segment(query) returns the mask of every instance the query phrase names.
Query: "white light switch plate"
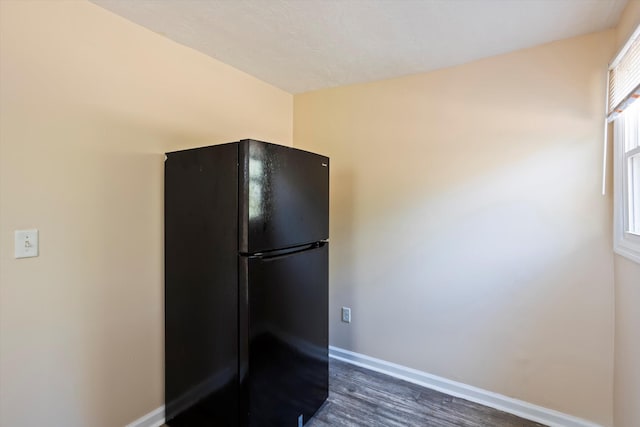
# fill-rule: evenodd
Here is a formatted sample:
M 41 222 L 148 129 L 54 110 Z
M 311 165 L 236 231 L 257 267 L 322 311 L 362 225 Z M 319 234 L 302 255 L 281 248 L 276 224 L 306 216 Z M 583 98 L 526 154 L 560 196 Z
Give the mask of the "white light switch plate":
M 34 257 L 38 256 L 38 229 L 31 229 L 29 230 L 15 230 L 15 258 L 21 258 Z

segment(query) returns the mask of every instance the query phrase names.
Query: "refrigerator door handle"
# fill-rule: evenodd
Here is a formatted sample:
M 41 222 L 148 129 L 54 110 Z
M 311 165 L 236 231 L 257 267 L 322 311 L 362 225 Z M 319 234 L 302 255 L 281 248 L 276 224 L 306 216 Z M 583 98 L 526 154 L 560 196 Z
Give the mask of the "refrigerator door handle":
M 329 242 L 324 240 L 322 241 L 315 242 L 305 246 L 273 251 L 265 253 L 257 253 L 247 256 L 247 258 L 252 259 L 259 259 L 267 261 L 282 258 L 291 255 L 296 254 L 323 247 Z

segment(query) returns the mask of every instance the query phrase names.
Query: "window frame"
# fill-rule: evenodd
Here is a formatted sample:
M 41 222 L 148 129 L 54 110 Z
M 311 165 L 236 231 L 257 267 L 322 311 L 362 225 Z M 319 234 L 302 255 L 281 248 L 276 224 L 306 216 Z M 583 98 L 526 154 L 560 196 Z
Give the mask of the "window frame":
M 628 216 L 631 200 L 631 196 L 628 190 L 629 171 L 628 170 L 629 160 L 632 156 L 637 155 L 638 148 L 625 151 L 625 141 L 628 136 L 625 132 L 625 113 L 635 110 L 638 105 L 634 105 L 618 116 L 614 122 L 614 130 L 613 134 L 614 144 L 614 236 L 614 252 L 640 264 L 640 235 L 629 232 L 629 220 Z M 634 200 L 634 204 L 640 204 L 640 200 Z M 634 135 L 635 137 L 640 138 L 640 135 Z M 636 120 L 640 121 L 640 117 Z

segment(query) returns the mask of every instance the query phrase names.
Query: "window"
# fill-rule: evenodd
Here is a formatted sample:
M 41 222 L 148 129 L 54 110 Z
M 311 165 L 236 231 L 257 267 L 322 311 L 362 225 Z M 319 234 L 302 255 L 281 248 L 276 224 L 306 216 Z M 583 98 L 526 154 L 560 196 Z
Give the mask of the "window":
M 615 246 L 615 251 L 640 263 L 640 102 L 635 102 L 621 113 L 616 119 L 614 125 L 614 141 L 615 147 L 614 170 L 616 177 L 614 184 L 615 190 L 614 202 L 615 218 L 614 230 Z
M 615 252 L 640 263 L 640 99 L 640 40 L 640 26 L 609 67 L 609 102 L 608 121 L 614 121 L 614 247 Z

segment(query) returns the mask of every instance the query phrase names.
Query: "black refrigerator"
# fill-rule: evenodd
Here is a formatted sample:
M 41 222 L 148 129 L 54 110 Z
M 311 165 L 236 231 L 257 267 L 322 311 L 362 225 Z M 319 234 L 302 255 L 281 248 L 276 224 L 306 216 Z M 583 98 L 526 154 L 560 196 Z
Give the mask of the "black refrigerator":
M 299 427 L 306 423 L 326 400 L 328 393 L 328 224 L 329 158 L 314 153 L 254 140 L 237 142 L 167 153 L 165 163 L 165 404 L 166 424 L 172 427 L 229 426 L 272 427 Z

